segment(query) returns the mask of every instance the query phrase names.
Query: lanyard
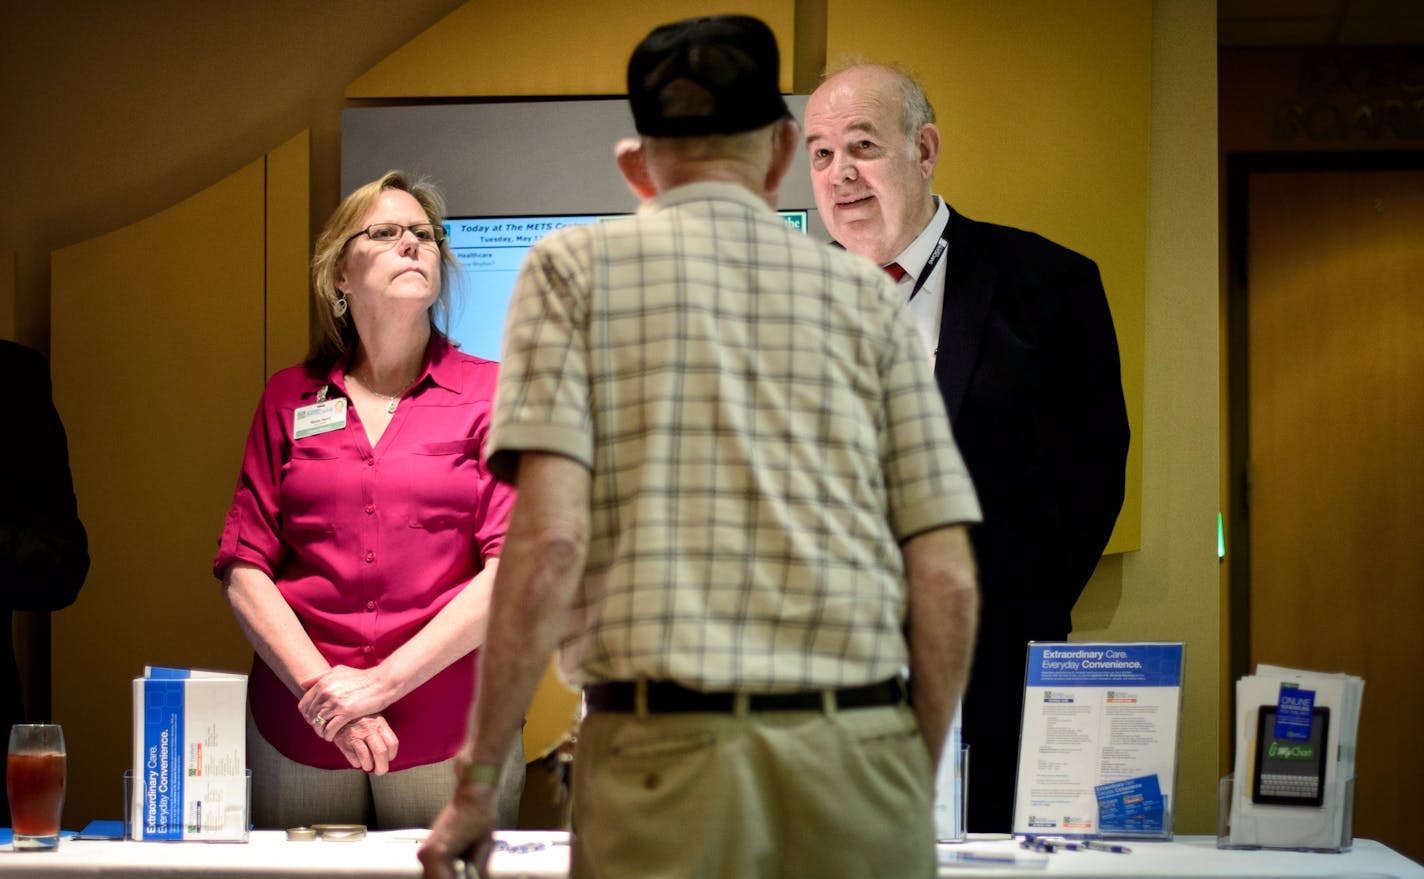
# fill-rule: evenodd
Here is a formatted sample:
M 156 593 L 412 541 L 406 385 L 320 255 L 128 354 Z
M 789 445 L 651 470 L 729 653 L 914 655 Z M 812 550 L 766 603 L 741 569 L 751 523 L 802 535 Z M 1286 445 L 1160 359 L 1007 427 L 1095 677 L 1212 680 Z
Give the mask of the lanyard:
M 940 236 L 922 270 L 917 276 L 907 301 L 912 301 L 920 290 L 947 249 L 949 228 L 953 215 L 951 211 Z

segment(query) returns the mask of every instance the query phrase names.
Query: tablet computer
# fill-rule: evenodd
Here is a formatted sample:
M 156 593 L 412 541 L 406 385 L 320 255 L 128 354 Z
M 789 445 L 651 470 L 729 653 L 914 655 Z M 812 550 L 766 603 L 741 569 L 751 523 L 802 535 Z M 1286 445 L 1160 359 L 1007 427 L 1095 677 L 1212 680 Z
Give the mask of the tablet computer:
M 1258 804 L 1305 806 L 1321 806 L 1323 799 L 1329 743 L 1329 707 L 1314 706 L 1309 738 L 1305 740 L 1275 738 L 1276 705 L 1261 705 L 1258 712 L 1255 761 L 1251 791 L 1252 802 Z

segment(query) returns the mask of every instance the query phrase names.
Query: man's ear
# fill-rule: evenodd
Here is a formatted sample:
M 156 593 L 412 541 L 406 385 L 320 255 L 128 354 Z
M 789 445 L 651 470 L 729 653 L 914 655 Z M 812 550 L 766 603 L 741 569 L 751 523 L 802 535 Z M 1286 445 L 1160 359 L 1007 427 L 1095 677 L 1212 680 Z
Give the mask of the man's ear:
M 800 128 L 796 121 L 788 118 L 783 120 L 778 126 L 773 136 L 772 151 L 772 160 L 765 179 L 765 192 L 770 203 L 774 209 L 779 188 L 791 166 L 796 154 L 802 147 L 800 139 Z
M 647 200 L 656 195 L 657 191 L 646 163 L 646 155 L 642 141 L 638 138 L 627 138 L 619 141 L 615 147 L 615 156 L 620 171 L 630 189 L 639 200 Z
M 937 127 L 933 122 L 922 125 L 916 138 L 916 158 L 925 180 L 929 180 L 932 176 L 936 166 L 941 143 L 940 134 Z

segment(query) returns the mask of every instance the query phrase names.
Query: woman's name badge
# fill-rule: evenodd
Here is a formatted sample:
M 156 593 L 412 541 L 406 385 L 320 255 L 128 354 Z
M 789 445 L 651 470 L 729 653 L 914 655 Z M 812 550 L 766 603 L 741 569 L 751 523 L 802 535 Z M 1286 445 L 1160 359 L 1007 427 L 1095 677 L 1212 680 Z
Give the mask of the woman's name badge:
M 294 411 L 293 439 L 301 439 L 306 437 L 344 428 L 346 424 L 347 410 L 347 400 L 343 398 L 338 398 L 300 407 Z

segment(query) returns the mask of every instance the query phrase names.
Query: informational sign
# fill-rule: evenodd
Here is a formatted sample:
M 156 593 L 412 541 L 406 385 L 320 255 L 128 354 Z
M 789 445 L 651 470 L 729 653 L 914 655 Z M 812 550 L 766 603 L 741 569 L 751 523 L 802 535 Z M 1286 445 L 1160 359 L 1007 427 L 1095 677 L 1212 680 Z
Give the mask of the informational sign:
M 448 218 L 444 224 L 451 251 L 460 265 L 461 273 L 448 327 L 442 327 L 463 352 L 491 360 L 499 361 L 506 314 L 517 276 L 530 247 L 546 235 L 561 228 L 620 219 L 624 214 L 571 214 L 573 215 Z M 806 234 L 808 226 L 808 210 L 783 210 L 778 213 L 791 228 Z
M 1013 832 L 1042 835 L 1171 838 L 1178 753 L 1184 644 L 1180 643 L 1036 643 L 1029 644 Z

